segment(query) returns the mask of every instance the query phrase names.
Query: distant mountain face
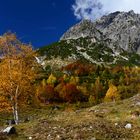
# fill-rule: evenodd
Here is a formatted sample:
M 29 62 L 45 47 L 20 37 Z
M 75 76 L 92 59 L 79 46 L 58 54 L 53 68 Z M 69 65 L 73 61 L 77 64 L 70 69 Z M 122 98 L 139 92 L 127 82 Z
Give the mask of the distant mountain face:
M 83 60 L 92 63 L 110 65 L 114 64 L 131 65 L 140 65 L 140 54 L 139 56 L 140 50 L 140 16 L 139 14 L 135 14 L 132 10 L 128 12 L 117 12 L 104 16 L 98 20 L 94 22 L 92 22 L 88 20 L 84 20 L 70 28 L 66 33 L 64 33 L 59 42 L 57 42 L 39 49 L 39 52 L 42 57 L 46 56 L 47 61 L 46 62 L 51 65 L 57 66 L 57 65 L 61 67 L 70 63 L 77 60 Z M 44 62 L 43 60 L 43 64 L 45 64 Z
M 110 48 L 114 49 L 119 52 L 121 48 L 129 52 L 135 52 L 140 53 L 140 15 L 138 14 L 136 14 L 132 11 L 128 11 L 130 12 L 118 12 L 112 13 L 106 16 L 104 16 L 98 20 L 94 22 L 92 22 L 88 20 L 84 20 L 72 27 L 61 37 L 61 40 L 74 39 L 76 39 L 82 37 L 87 37 L 87 36 L 95 38 L 101 41 L 105 41 Z
M 115 51 L 111 48 L 107 46 L 104 42 L 99 42 L 95 41 L 95 39 L 87 37 L 83 38 L 82 36 L 81 38 L 75 39 L 63 40 L 50 45 L 39 49 L 39 54 L 44 57 L 40 57 L 40 60 L 46 56 L 45 60 L 46 60 L 47 64 L 55 66 L 60 67 L 64 66 L 68 64 L 76 61 L 79 60 L 86 62 L 88 61 L 89 62 L 95 64 L 102 65 L 115 65 L 113 64 L 128 65 L 135 66 L 135 65 L 139 66 L 140 64 L 140 55 L 137 54 L 132 52 L 128 52 L 122 49 L 120 49 L 121 54 Z

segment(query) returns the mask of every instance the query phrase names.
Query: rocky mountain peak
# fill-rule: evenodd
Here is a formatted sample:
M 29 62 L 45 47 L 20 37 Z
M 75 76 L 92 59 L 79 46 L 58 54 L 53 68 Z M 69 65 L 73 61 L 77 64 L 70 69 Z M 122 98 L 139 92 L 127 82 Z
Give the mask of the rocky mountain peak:
M 93 22 L 89 20 L 82 20 L 81 22 L 72 27 L 62 36 L 60 40 L 76 39 L 80 38 L 81 37 L 85 38 L 85 37 L 89 36 L 88 37 L 98 38 L 101 39 L 102 35 L 102 33 L 98 30 L 97 30 L 93 24 Z
M 140 53 L 140 15 L 133 12 L 135 11 L 132 10 L 128 12 L 119 12 L 119 11 L 105 15 L 99 19 L 93 22 L 89 20 L 84 20 L 70 28 L 61 38 L 61 40 L 76 39 L 80 38 L 81 37 L 91 37 L 97 40 L 106 42 L 110 48 L 114 48 L 118 51 L 122 49 L 123 49 L 129 52 L 135 52 Z

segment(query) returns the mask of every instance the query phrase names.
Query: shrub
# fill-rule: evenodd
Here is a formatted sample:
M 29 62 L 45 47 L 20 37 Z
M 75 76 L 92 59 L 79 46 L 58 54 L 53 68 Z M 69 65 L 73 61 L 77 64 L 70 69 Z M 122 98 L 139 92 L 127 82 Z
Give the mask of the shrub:
M 59 93 L 60 97 L 64 100 L 63 101 L 72 103 L 73 102 L 82 101 L 83 100 L 83 96 L 79 90 L 77 88 L 75 84 L 71 84 L 69 83 L 65 85 L 64 85 L 62 89 Z
M 41 86 L 39 86 L 37 90 L 37 95 L 36 93 L 38 100 L 39 98 L 39 102 L 40 101 L 43 103 L 52 102 L 60 100 L 59 99 L 58 93 L 53 89 L 55 88 L 51 85 L 47 85 L 43 87 Z

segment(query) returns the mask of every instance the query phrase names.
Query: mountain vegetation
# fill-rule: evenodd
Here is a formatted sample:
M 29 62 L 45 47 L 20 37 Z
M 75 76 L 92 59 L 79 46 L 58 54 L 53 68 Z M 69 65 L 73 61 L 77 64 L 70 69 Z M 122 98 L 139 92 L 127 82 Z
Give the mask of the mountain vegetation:
M 113 48 L 108 47 L 106 43 L 104 42 L 95 42 L 94 43 L 93 38 L 89 37 L 84 38 L 82 37 L 75 40 L 76 39 L 65 40 L 58 42 L 55 43 L 48 46 L 43 47 L 38 50 L 38 53 L 42 56 L 46 56 L 47 61 L 48 60 L 52 59 L 54 60 L 59 57 L 62 59 L 62 64 L 64 60 L 68 60 L 71 62 L 75 61 L 76 60 L 85 60 L 91 63 L 101 65 L 112 65 L 139 66 L 140 64 L 139 59 L 140 61 L 140 55 L 136 53 L 126 51 L 120 48 L 120 52 L 116 52 Z
M 123 99 L 134 96 L 136 94 L 140 91 L 140 86 L 139 82 L 140 78 L 139 79 L 140 68 L 138 67 L 121 66 L 121 65 L 107 67 L 103 66 L 101 66 L 89 63 L 85 63 L 78 61 L 73 63 L 72 63 L 60 69 L 61 70 L 53 71 L 50 67 L 51 74 L 50 74 L 46 72 L 46 80 L 44 76 L 44 78 L 41 83 L 42 84 L 38 87 L 39 94 L 37 91 L 38 98 L 40 101 L 45 103 L 52 102 L 50 103 L 57 102 L 67 102 L 71 103 L 80 101 L 81 102 L 89 102 L 93 104 L 93 105 L 104 102 L 109 101 L 113 101 Z

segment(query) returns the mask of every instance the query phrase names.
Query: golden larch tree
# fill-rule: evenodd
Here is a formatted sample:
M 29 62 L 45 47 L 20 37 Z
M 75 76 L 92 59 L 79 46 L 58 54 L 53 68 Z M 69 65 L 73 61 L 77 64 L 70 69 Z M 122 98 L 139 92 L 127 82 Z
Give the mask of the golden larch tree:
M 27 45 L 22 43 L 17 39 L 15 34 L 9 33 L 7 33 L 0 37 L 0 55 L 1 59 L 0 66 L 0 88 L 5 98 L 6 96 L 13 111 L 13 116 L 16 124 L 18 124 L 19 120 L 18 109 L 19 111 L 19 104 L 28 97 L 30 96 L 28 95 L 33 93 L 32 87 L 37 75 L 37 73 L 36 69 L 37 63 L 35 59 L 36 54 L 34 50 L 32 49 L 31 45 Z
M 110 84 L 109 87 L 109 89 L 108 89 L 104 100 L 107 101 L 115 101 L 120 99 L 120 95 L 116 86 L 112 84 Z

